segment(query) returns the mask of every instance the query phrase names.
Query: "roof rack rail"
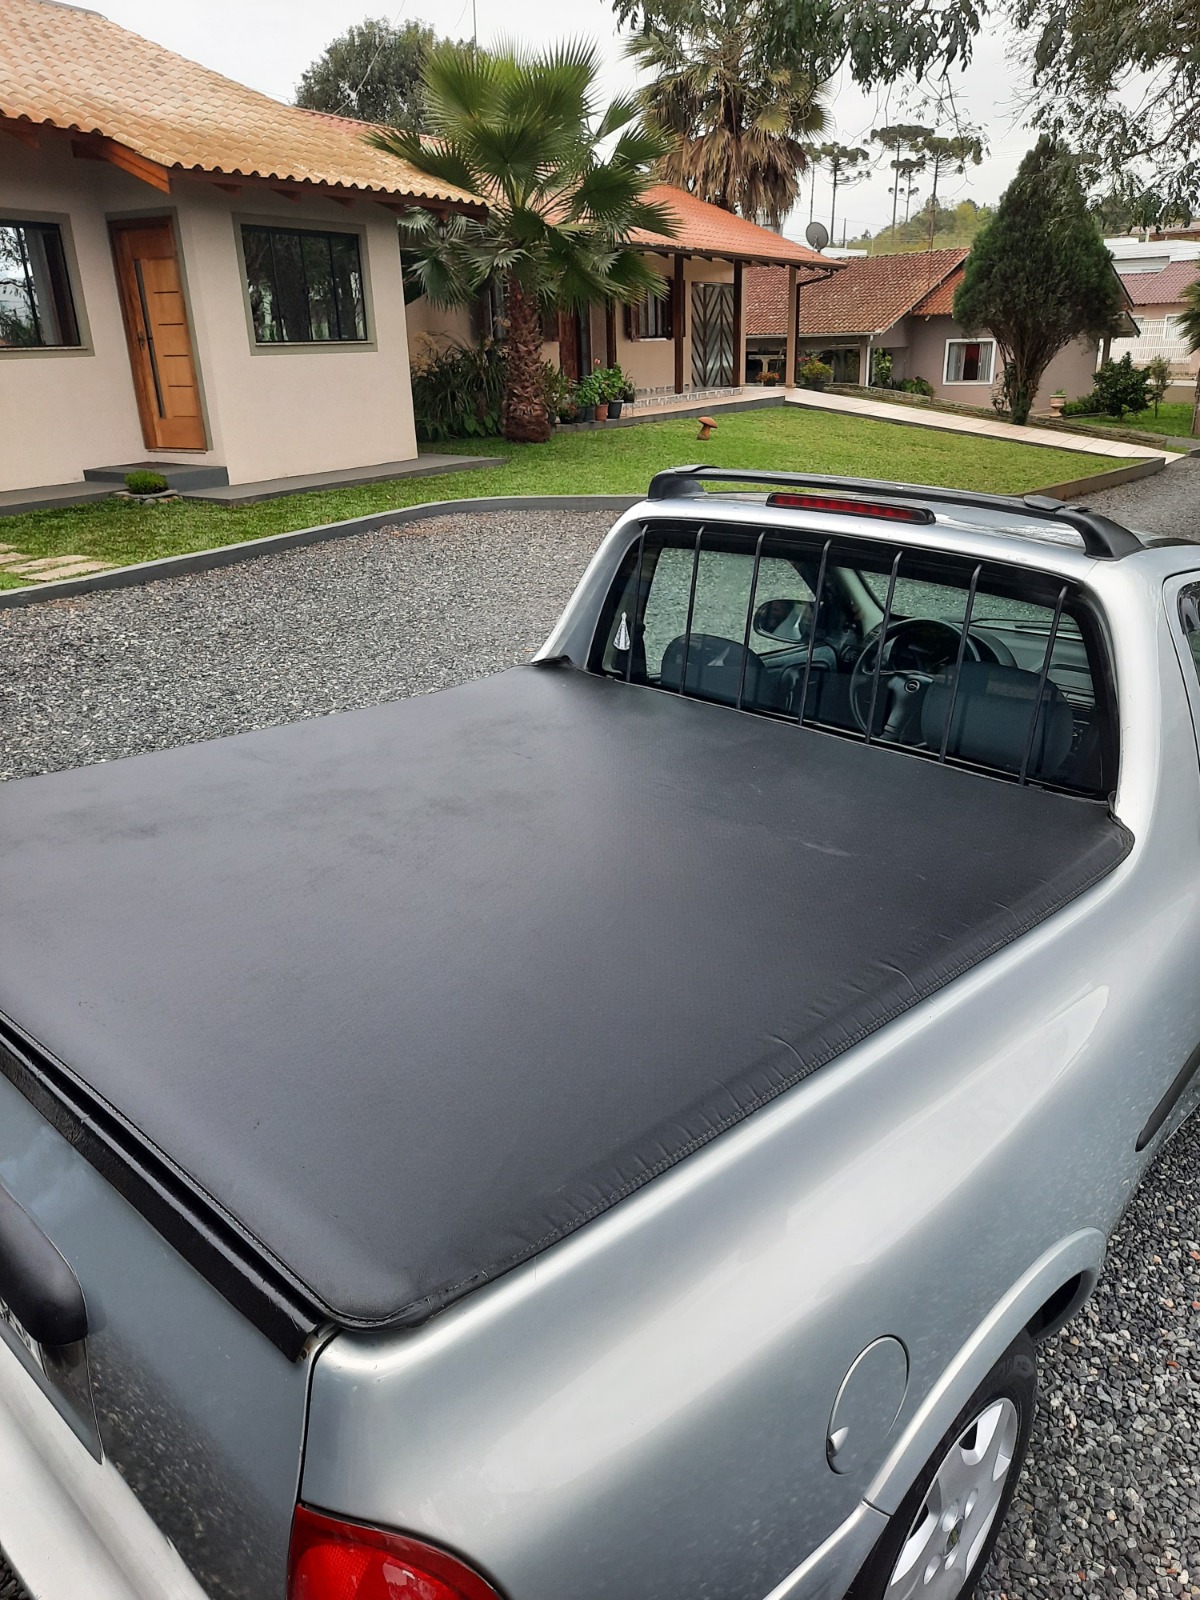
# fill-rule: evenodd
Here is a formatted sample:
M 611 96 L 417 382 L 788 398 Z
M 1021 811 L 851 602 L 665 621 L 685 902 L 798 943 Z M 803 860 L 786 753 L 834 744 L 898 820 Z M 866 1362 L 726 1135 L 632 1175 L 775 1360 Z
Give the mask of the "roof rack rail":
M 821 490 L 856 491 L 883 499 L 913 499 L 940 504 L 1013 513 L 1067 526 L 1081 535 L 1086 553 L 1097 559 L 1117 560 L 1145 548 L 1134 533 L 1103 515 L 1041 495 L 1011 496 L 912 484 L 828 475 L 718 467 L 705 464 L 691 464 L 663 470 L 653 476 L 647 493 L 650 501 L 701 495 L 703 480 L 770 486 L 783 485 Z

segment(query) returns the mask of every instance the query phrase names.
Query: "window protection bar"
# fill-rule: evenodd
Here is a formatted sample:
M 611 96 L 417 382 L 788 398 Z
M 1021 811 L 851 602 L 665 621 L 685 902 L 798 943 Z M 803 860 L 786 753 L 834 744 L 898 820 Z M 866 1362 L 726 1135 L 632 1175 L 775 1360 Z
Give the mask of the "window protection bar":
M 1067 591 L 1065 584 L 1059 591 L 1039 677 L 1018 783 L 1025 786 L 1037 730 L 1039 717 L 1043 711 L 1043 700 Z M 1043 717 L 1043 754 L 1045 747 L 1046 721 Z
M 1100 514 L 1041 495 L 1008 496 L 894 482 L 815 474 L 805 474 L 693 464 L 662 470 L 651 479 L 647 499 L 660 500 L 703 495 L 703 480 L 758 485 L 788 485 L 866 494 L 882 500 L 913 500 L 920 503 L 989 510 L 1069 526 L 1081 535 L 1086 554 L 1099 559 L 1120 559 L 1144 548 L 1134 533 Z
M 974 568 L 969 584 L 965 612 L 956 656 L 954 676 L 946 719 L 939 754 L 939 763 L 945 765 L 958 692 L 960 678 L 979 580 L 982 570 L 982 562 Z
M 883 617 L 880 625 L 879 640 L 872 680 L 870 701 L 865 733 L 865 743 L 870 744 L 872 740 L 872 733 L 882 668 L 882 663 L 887 643 L 887 634 L 890 623 L 897 577 L 903 551 L 897 550 L 891 569 Z
M 766 531 L 762 530 L 757 540 L 746 617 L 736 708 L 742 710 L 746 674 L 750 652 L 749 647 L 763 544 L 766 537 Z
M 828 557 L 834 541 L 828 538 L 823 547 L 818 570 L 814 608 L 810 626 L 809 641 L 801 687 L 799 723 L 803 727 L 806 712 L 808 692 L 812 668 L 813 653 L 816 645 L 820 612 L 826 576 Z
M 693 624 L 701 547 L 704 525 L 697 524 L 689 592 L 688 606 L 685 627 L 683 652 L 679 687 L 677 691 L 680 695 L 685 693 L 686 678 L 690 649 L 690 642 Z
M 645 545 L 645 528 L 644 523 L 639 534 L 634 594 L 632 607 L 633 621 L 625 667 L 625 682 L 631 682 L 633 661 L 635 645 L 639 635 L 644 636 L 644 605 L 642 595 L 642 582 Z

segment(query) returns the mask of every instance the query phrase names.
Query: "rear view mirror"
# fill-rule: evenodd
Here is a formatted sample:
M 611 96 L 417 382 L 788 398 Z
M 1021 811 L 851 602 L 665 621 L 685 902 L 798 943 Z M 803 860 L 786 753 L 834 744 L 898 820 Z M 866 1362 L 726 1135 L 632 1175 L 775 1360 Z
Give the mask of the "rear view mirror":
M 779 643 L 802 643 L 807 641 L 811 620 L 811 603 L 795 599 L 779 598 L 766 600 L 755 609 L 752 625 L 754 633 L 770 638 Z

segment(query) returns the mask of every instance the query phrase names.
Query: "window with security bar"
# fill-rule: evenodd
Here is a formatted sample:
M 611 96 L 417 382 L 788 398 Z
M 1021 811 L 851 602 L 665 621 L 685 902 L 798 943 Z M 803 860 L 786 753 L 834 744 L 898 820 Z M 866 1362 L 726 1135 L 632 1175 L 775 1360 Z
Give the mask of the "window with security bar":
M 769 716 L 1002 777 L 1093 796 L 1107 795 L 1116 784 L 1117 738 L 1112 679 L 1102 636 L 1092 609 L 1075 587 L 1047 574 L 878 542 L 761 532 L 720 524 L 651 524 L 630 548 L 607 600 L 590 670 L 636 684 Z

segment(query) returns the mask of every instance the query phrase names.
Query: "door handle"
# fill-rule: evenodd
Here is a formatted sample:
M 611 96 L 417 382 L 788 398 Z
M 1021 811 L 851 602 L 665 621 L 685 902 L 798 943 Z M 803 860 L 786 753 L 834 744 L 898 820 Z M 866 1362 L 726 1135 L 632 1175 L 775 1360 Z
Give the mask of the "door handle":
M 55 1245 L 4 1187 L 0 1184 L 0 1299 L 31 1340 L 48 1347 L 62 1347 L 85 1339 L 89 1328 L 83 1293 L 76 1276 Z

